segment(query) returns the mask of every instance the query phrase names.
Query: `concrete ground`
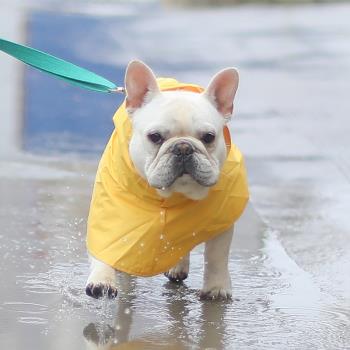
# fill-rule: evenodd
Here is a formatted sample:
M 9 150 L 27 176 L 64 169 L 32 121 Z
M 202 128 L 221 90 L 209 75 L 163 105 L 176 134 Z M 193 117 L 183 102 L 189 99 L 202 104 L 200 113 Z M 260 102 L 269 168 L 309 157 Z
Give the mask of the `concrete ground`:
M 45 135 L 53 131 L 40 124 L 41 115 L 57 120 L 62 107 L 55 99 L 70 105 L 72 121 L 91 97 L 82 90 L 69 100 L 73 90 L 63 85 L 51 85 L 34 73 L 27 73 L 23 80 L 23 66 L 0 54 L 0 244 L 0 273 L 4 282 L 0 292 L 0 346 L 5 349 L 85 349 L 350 349 L 350 263 L 349 184 L 350 174 L 349 107 L 348 98 L 350 71 L 348 38 L 350 34 L 350 6 L 345 4 L 294 6 L 242 6 L 230 8 L 190 10 L 162 9 L 155 5 L 136 5 L 88 2 L 40 4 L 35 13 L 22 3 L 0 0 L 0 35 L 18 41 L 32 41 L 46 49 L 45 45 L 61 45 L 65 35 L 45 39 L 44 34 L 63 23 L 72 30 L 72 36 L 81 33 L 74 50 L 67 45 L 66 54 L 87 65 L 124 67 L 129 59 L 139 57 L 151 65 L 159 75 L 173 75 L 180 79 L 205 84 L 215 70 L 234 64 L 240 68 L 241 83 L 235 108 L 236 114 L 230 126 L 233 137 L 246 156 L 252 197 L 251 204 L 240 222 L 233 242 L 230 264 L 234 292 L 233 301 L 228 303 L 199 302 L 197 292 L 201 285 L 201 247 L 194 252 L 189 280 L 181 286 L 171 285 L 161 276 L 122 282 L 120 297 L 115 301 L 96 301 L 84 296 L 84 284 L 89 269 L 84 244 L 85 226 L 92 184 L 100 147 L 108 133 L 108 127 L 99 134 L 93 154 L 82 156 L 79 140 L 86 138 L 86 131 L 67 126 L 66 134 L 57 126 L 56 141 L 62 135 L 70 135 L 65 147 L 46 143 Z M 99 105 L 82 116 L 92 122 L 102 107 Z M 42 149 L 40 156 L 31 146 L 33 138 Z M 100 118 L 110 118 L 107 106 Z M 85 23 L 84 31 L 78 24 Z M 68 155 L 67 148 L 75 151 Z

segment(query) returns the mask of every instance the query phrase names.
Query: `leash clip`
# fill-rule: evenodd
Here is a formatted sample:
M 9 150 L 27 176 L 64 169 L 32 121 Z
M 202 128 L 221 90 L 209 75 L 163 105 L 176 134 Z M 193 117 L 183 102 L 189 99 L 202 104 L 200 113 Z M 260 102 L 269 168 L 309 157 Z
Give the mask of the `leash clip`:
M 118 93 L 125 93 L 125 88 L 123 87 L 114 87 L 116 88 L 112 88 L 108 90 L 109 92 Z

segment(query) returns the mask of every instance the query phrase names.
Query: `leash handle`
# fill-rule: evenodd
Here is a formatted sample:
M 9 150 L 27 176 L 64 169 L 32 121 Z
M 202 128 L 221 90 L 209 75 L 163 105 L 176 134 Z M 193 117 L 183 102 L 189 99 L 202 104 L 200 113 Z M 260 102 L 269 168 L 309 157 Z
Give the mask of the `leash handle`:
M 29 65 L 39 70 L 47 73 L 64 80 L 74 85 L 77 85 L 83 88 L 101 92 L 108 92 L 125 93 L 124 87 L 119 87 L 110 81 L 90 71 L 69 62 L 56 57 L 41 51 L 0 38 L 0 50 Z

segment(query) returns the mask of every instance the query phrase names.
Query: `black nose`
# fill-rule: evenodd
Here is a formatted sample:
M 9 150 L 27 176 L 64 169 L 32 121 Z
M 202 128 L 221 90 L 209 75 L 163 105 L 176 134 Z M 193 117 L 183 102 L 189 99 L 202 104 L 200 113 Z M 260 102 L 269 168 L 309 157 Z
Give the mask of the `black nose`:
M 173 147 L 172 153 L 176 155 L 177 156 L 187 156 L 193 153 L 194 151 L 194 150 L 191 144 L 187 142 L 182 141 L 175 144 Z

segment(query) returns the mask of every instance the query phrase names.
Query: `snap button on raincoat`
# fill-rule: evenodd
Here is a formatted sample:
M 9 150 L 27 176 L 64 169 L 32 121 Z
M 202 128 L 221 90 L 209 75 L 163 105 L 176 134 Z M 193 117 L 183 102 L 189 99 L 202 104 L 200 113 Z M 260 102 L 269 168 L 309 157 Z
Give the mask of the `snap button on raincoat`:
M 93 191 L 87 228 L 87 247 L 91 255 L 118 270 L 137 276 L 153 276 L 169 270 L 196 245 L 211 239 L 230 228 L 243 212 L 249 197 L 245 166 L 241 152 L 231 141 L 227 126 L 223 131 L 227 145 L 228 153 L 218 183 L 210 189 L 208 196 L 204 200 L 195 201 L 177 193 L 166 199 L 159 196 L 154 188 L 150 187 L 146 181 L 139 176 L 129 156 L 128 147 L 132 131 L 132 126 L 123 103 L 113 117 L 115 128 L 103 154 L 98 168 Z M 161 90 L 186 90 L 199 93 L 204 90 L 196 85 L 180 83 L 173 79 L 159 78 L 158 83 Z

